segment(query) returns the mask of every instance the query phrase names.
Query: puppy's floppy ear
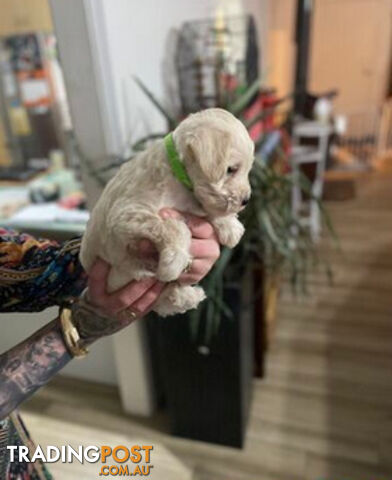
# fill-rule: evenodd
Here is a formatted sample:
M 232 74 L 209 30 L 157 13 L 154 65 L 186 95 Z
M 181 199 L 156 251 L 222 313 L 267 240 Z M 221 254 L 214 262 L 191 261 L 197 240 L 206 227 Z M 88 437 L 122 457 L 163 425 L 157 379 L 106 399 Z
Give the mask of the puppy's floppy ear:
M 230 146 L 230 134 L 226 131 L 209 128 L 206 126 L 200 126 L 189 133 L 186 140 L 186 156 L 188 161 L 197 163 L 200 167 L 202 171 L 210 181 L 217 182 L 223 177 L 227 169 L 227 163 Z

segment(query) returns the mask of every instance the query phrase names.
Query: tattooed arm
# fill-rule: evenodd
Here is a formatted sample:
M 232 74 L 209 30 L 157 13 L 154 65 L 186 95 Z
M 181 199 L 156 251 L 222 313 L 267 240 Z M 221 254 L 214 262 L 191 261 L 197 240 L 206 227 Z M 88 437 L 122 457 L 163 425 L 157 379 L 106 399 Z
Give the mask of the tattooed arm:
M 0 355 L 0 420 L 4 418 L 10 413 L 22 402 L 27 399 L 38 389 L 44 385 L 64 367 L 72 358 L 66 347 L 63 337 L 60 321 L 58 317 L 21 343 L 10 350 Z M 132 283 L 120 290 L 109 295 L 105 293 L 106 278 L 110 267 L 104 262 L 99 260 L 92 269 L 89 281 L 89 302 L 79 302 L 72 306 L 74 322 L 80 334 L 82 346 L 89 346 L 100 338 L 110 335 L 129 325 L 136 317 L 143 316 L 151 307 L 158 297 L 163 287 L 162 284 L 153 279 Z M 131 308 L 136 315 L 124 315 L 124 310 Z
M 4 418 L 16 408 L 18 404 L 32 395 L 38 388 L 46 383 L 71 360 L 71 356 L 68 352 L 64 343 L 59 320 L 57 319 L 47 325 L 23 342 L 0 356 L 0 420 Z

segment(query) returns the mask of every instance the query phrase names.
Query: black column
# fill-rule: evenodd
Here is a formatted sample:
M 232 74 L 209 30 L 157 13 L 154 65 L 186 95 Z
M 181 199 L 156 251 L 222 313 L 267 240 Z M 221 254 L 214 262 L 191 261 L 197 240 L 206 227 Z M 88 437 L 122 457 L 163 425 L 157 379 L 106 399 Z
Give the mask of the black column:
M 296 36 L 297 52 L 295 82 L 295 112 L 299 114 L 303 112 L 306 98 L 309 59 L 310 43 L 311 25 L 313 5 L 313 0 L 297 0 L 297 13 Z

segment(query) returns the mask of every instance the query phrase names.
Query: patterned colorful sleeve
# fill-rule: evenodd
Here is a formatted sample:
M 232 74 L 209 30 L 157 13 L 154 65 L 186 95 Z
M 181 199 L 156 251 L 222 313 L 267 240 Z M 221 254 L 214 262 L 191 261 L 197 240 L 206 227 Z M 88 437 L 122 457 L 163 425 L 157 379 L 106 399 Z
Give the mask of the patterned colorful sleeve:
M 14 312 L 18 311 L 29 312 L 40 311 L 50 306 L 59 305 L 67 299 L 80 295 L 87 283 L 87 276 L 79 261 L 80 237 L 61 243 L 51 240 L 35 238 L 30 235 L 0 228 L 0 312 Z

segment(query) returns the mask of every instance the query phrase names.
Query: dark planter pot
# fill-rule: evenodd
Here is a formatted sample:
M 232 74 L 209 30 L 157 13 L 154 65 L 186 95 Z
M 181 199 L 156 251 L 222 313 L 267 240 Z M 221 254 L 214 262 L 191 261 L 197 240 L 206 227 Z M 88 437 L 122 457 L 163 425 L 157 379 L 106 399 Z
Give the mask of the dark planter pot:
M 153 345 L 155 372 L 159 374 L 157 380 L 159 390 L 163 391 L 169 415 L 171 430 L 174 435 L 209 442 L 242 448 L 250 404 L 253 369 L 253 355 L 254 333 L 253 310 L 248 301 L 252 291 L 252 275 L 246 275 L 241 286 L 230 285 L 225 288 L 226 302 L 235 314 L 233 320 L 222 316 L 218 330 L 207 346 L 193 338 L 190 331 L 189 319 L 185 314 L 165 319 L 150 318 L 148 331 Z

